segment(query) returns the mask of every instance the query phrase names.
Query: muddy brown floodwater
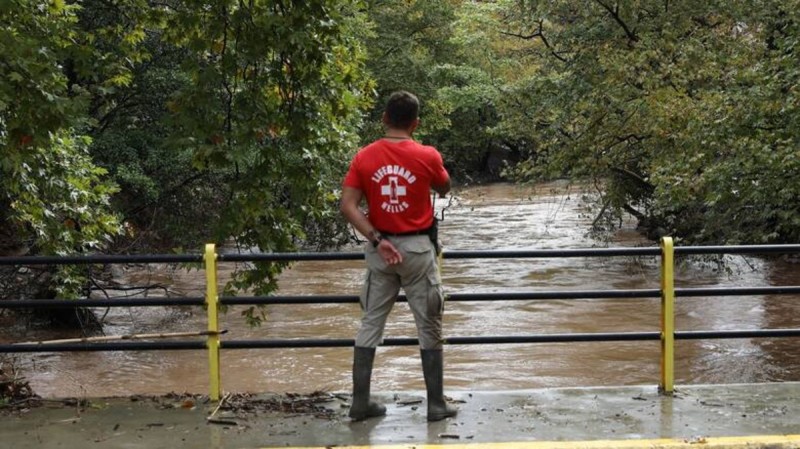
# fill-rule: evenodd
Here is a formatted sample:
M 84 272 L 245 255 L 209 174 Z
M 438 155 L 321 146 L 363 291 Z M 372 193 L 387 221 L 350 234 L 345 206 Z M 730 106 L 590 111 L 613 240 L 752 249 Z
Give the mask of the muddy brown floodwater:
M 458 189 L 439 232 L 447 250 L 545 249 L 653 246 L 627 225 L 606 240 L 597 240 L 587 234 L 593 216 L 586 211 L 585 193 L 575 185 L 554 183 L 524 187 L 501 184 Z M 541 344 L 446 346 L 446 388 L 468 390 L 500 390 L 548 387 L 658 384 L 659 375 L 659 342 L 593 342 Z M 145 351 L 135 352 L 49 353 L 16 357 L 36 392 L 46 397 L 152 394 L 171 392 L 207 392 L 208 386 L 206 355 L 201 351 Z M 456 302 L 446 304 L 445 336 L 490 336 L 559 333 L 658 331 L 659 325 L 658 299 L 611 299 L 607 300 Z M 446 260 L 442 271 L 448 293 L 522 291 L 660 288 L 657 258 L 609 258 Z M 222 353 L 222 382 L 225 391 L 347 391 L 350 387 L 351 351 L 348 347 L 324 349 L 281 349 L 227 350 Z M 678 341 L 676 349 L 676 384 L 800 381 L 800 345 L 791 339 L 739 339 L 725 340 Z M 678 298 L 676 308 L 677 330 L 800 328 L 800 299 L 789 295 L 711 298 Z M 222 318 L 221 327 L 228 330 L 228 339 L 301 338 L 352 338 L 358 326 L 359 310 L 356 304 L 328 305 L 276 305 L 266 308 L 267 320 L 260 328 L 248 328 L 241 317 L 242 308 L 231 308 Z M 677 268 L 676 287 L 734 287 L 800 284 L 799 266 L 774 259 L 727 257 L 722 268 L 709 261 L 683 261 Z M 279 294 L 357 294 L 363 275 L 363 261 L 297 263 L 282 275 Z M 106 315 L 106 335 L 205 330 L 205 314 L 201 309 L 157 308 L 114 308 Z M 423 389 L 418 350 L 414 347 L 383 347 L 378 350 L 372 388 L 384 391 Z M 130 284 L 164 283 L 172 295 L 203 296 L 203 273 L 159 266 L 129 268 L 118 280 Z M 386 337 L 415 337 L 414 321 L 406 304 L 397 304 L 387 325 Z M 66 337 L 55 332 L 7 326 L 0 336 L 2 342 Z M 222 263 L 222 279 L 235 267 Z

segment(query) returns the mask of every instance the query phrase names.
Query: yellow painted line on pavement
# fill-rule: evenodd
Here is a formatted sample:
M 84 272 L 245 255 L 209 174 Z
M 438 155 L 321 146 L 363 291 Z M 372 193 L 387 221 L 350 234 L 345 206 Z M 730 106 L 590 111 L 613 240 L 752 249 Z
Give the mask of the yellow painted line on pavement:
M 541 441 L 463 444 L 459 443 L 447 444 L 414 444 L 359 446 L 333 446 L 337 449 L 635 449 L 639 448 L 656 449 L 769 449 L 800 449 L 800 435 L 764 435 L 762 436 L 723 437 L 694 438 L 690 439 L 643 439 L 619 440 L 565 441 Z M 284 447 L 281 449 L 324 449 L 332 446 L 315 446 L 313 447 Z

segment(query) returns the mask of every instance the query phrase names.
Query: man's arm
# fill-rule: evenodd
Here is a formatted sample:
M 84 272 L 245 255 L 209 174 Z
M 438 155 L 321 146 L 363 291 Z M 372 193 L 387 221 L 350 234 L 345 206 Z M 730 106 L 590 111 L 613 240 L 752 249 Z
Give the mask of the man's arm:
M 444 198 L 446 195 L 451 189 L 451 181 L 449 177 L 450 176 L 448 176 L 445 183 L 440 185 L 432 185 L 431 187 L 434 191 L 438 193 L 440 198 Z
M 343 187 L 342 197 L 340 203 L 340 210 L 349 223 L 353 225 L 359 233 L 367 237 L 373 243 L 375 236 L 380 235 L 364 214 L 358 207 L 363 195 L 362 190 L 350 187 Z M 389 240 L 383 239 L 378 242 L 376 248 L 383 259 L 388 265 L 398 264 L 402 262 L 402 255 Z
M 362 199 L 363 195 L 361 190 L 350 187 L 344 187 L 343 190 L 340 205 L 340 210 L 349 223 L 353 225 L 359 233 L 369 238 L 376 231 L 365 215 L 358 207 Z
M 444 165 L 442 155 L 434 147 L 433 152 L 432 169 L 433 167 L 433 181 L 431 184 L 431 189 L 438 193 L 440 198 L 444 198 L 451 189 L 451 179 Z

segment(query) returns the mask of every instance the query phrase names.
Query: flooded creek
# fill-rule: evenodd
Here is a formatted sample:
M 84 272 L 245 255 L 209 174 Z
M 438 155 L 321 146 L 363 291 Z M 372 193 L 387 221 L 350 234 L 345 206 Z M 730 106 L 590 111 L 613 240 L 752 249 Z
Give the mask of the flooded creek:
M 499 184 L 458 189 L 439 231 L 446 250 L 549 249 L 652 246 L 628 226 L 601 242 L 586 234 L 594 217 L 586 211 L 579 188 L 555 183 L 526 187 Z M 496 345 L 445 346 L 445 387 L 455 390 L 501 390 L 549 387 L 658 384 L 659 376 L 659 343 L 638 341 Z M 208 391 L 208 371 L 205 351 L 110 352 L 25 354 L 17 356 L 35 392 L 45 397 L 118 395 Z M 444 337 L 524 335 L 549 333 L 650 332 L 659 330 L 659 302 L 656 298 L 528 301 L 447 302 Z M 446 293 L 632 289 L 659 289 L 659 261 L 653 257 L 445 260 L 442 272 Z M 351 348 L 345 348 L 223 350 L 222 354 L 222 384 L 225 391 L 346 391 L 350 389 Z M 676 384 L 800 381 L 800 346 L 791 338 L 678 341 L 676 348 Z M 720 330 L 800 327 L 800 299 L 789 295 L 678 299 L 676 305 L 677 330 Z M 276 305 L 266 307 L 266 320 L 261 327 L 249 328 L 241 317 L 242 307 L 231 307 L 221 318 L 220 327 L 229 331 L 224 339 L 311 338 L 354 338 L 361 312 L 356 304 Z M 800 284 L 799 266 L 777 259 L 731 256 L 721 268 L 713 262 L 681 261 L 676 269 L 676 287 L 737 287 Z M 364 261 L 298 262 L 281 276 L 279 295 L 358 294 L 364 273 Z M 107 335 L 206 330 L 206 317 L 202 308 L 111 308 L 105 317 Z M 417 347 L 380 347 L 376 359 L 372 388 L 379 391 L 424 389 Z M 203 272 L 161 267 L 127 269 L 120 280 L 131 285 L 164 284 L 174 296 L 202 296 L 205 290 Z M 385 337 L 414 337 L 416 333 L 408 305 L 397 303 L 387 325 Z M 2 342 L 19 341 L 23 329 L 9 324 L 0 334 Z M 28 330 L 24 340 L 68 338 L 50 331 Z M 229 264 L 220 264 L 221 280 L 234 268 Z M 162 295 L 164 291 L 152 290 L 149 295 Z

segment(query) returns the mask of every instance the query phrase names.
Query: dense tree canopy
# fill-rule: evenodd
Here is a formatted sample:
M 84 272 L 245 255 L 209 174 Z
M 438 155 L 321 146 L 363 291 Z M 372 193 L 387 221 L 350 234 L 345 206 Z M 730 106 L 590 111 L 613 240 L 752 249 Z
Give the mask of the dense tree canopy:
M 496 33 L 497 18 L 505 6 L 494 2 L 477 2 L 454 0 L 413 0 L 402 2 L 373 2 L 367 12 L 375 27 L 365 40 L 368 51 L 367 67 L 378 88 L 378 99 L 370 116 L 369 127 L 361 134 L 365 141 L 380 135 L 380 112 L 386 98 L 393 90 L 406 89 L 418 94 L 422 103 L 421 126 L 417 134 L 420 139 L 435 146 L 443 153 L 449 170 L 465 184 L 475 180 L 498 180 L 502 169 L 501 159 L 508 159 L 511 153 L 518 153 L 516 137 L 493 132 L 498 123 L 497 108 L 501 101 L 503 86 L 515 80 L 521 67 L 514 59 L 514 54 L 503 52 L 510 47 L 523 45 Z
M 534 120 L 521 120 L 536 145 L 528 149 L 532 157 L 515 171 L 521 177 L 552 175 L 592 176 L 603 181 L 607 210 L 631 212 L 649 225 L 688 241 L 722 243 L 796 242 L 800 236 L 797 172 L 798 140 L 798 77 L 800 73 L 798 2 L 766 1 L 705 2 L 683 1 L 598 1 L 579 3 L 567 1 L 519 2 L 506 26 L 509 33 L 530 42 L 531 62 L 540 69 L 512 95 L 520 99 L 516 110 L 506 109 L 508 119 L 523 112 Z
M 344 234 L 334 203 L 341 173 L 356 143 L 360 112 L 370 102 L 358 32 L 363 16 L 357 1 L 247 2 L 227 0 L 150 2 L 143 0 L 56 2 L 33 0 L 14 0 L 2 4 L 0 57 L 4 76 L 0 90 L 2 169 L 3 236 L 7 236 L 6 254 L 25 250 L 40 254 L 58 254 L 105 248 L 118 250 L 167 249 L 213 241 L 266 251 L 291 251 L 301 242 L 336 242 L 330 237 Z M 242 272 L 233 284 L 263 292 L 273 289 L 278 267 L 269 265 Z
M 81 53 L 82 48 L 75 44 L 77 13 L 78 8 L 57 3 L 49 5 L 23 0 L 12 0 L 0 6 L 0 66 L 4 75 L 0 87 L 0 145 L 3 149 L 0 161 L 0 252 L 18 254 L 32 250 L 47 254 L 65 254 L 104 247 L 118 231 L 118 220 L 108 204 L 109 198 L 117 189 L 104 176 L 106 171 L 93 163 L 88 150 L 91 140 L 80 130 L 88 125 L 88 118 L 83 112 L 89 105 L 87 91 L 70 84 L 63 64 L 68 55 Z

